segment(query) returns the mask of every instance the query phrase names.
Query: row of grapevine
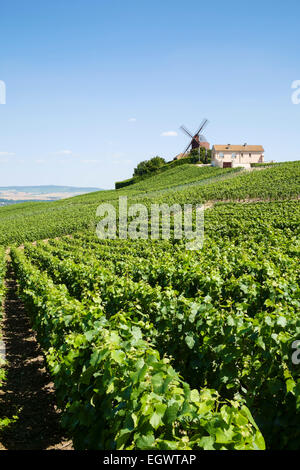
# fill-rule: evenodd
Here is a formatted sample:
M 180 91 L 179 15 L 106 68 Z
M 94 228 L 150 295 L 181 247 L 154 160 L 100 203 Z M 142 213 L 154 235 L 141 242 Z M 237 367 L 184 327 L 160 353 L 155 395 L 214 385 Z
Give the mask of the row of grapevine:
M 2 313 L 5 290 L 5 287 L 4 282 L 6 270 L 6 259 L 4 247 L 0 246 L 0 321 L 2 318 Z M 3 363 L 3 358 L 0 351 L 0 390 L 4 379 L 5 379 L 5 373 L 2 367 Z M 0 350 L 2 350 L 2 343 L 1 330 L 0 331 Z M 2 427 L 1 426 L 4 422 L 3 418 L 0 415 L 0 428 Z
M 68 239 L 66 243 L 54 241 L 50 245 L 44 248 L 61 258 L 71 258 L 77 263 L 81 261 L 99 267 L 99 262 L 119 276 L 125 275 L 136 281 L 143 279 L 153 286 L 158 284 L 162 287 L 170 286 L 187 296 L 193 296 L 201 294 L 210 294 L 214 298 L 224 298 L 235 302 L 243 300 L 245 284 L 251 289 L 256 282 L 256 291 L 252 297 L 252 303 L 246 311 L 256 311 L 258 307 L 262 307 L 265 301 L 272 297 L 278 303 L 282 296 L 293 295 L 293 290 L 298 281 L 298 273 L 296 256 L 299 251 L 299 241 L 293 239 L 291 232 L 294 222 L 292 217 L 289 225 L 289 220 L 285 216 L 284 230 L 277 229 L 273 226 L 264 226 L 268 230 L 263 238 L 262 231 L 253 230 L 247 225 L 246 235 L 241 236 L 242 220 L 240 222 L 240 230 L 236 239 L 224 237 L 223 229 L 219 238 L 215 237 L 219 227 L 212 228 L 213 238 L 208 237 L 204 249 L 199 252 L 190 253 L 171 243 L 165 241 L 161 245 L 148 243 L 142 240 L 135 243 L 127 241 L 112 241 L 90 242 L 88 236 L 86 242 L 84 238 Z M 281 280 L 281 291 L 284 283 L 285 289 L 284 295 L 272 285 L 272 276 Z M 92 282 L 97 283 L 96 274 L 92 270 L 89 276 Z M 291 206 L 291 216 L 295 212 Z M 224 213 L 222 213 L 222 224 L 224 221 Z M 273 231 L 273 239 L 269 232 Z M 275 275 L 269 275 L 273 270 Z M 289 302 L 291 297 L 286 297 Z
M 148 194 L 134 185 L 129 189 L 125 188 L 117 191 L 102 191 L 65 200 L 48 203 L 32 203 L 20 204 L 0 208 L 0 219 L 1 225 L 0 244 L 4 245 L 14 243 L 20 244 L 26 241 L 31 241 L 69 234 L 81 230 L 94 230 L 97 223 L 96 210 L 99 204 L 107 201 L 117 206 L 119 196 L 128 196 L 128 204 L 143 202 L 147 205 L 153 203 L 176 203 L 183 204 L 225 199 L 238 200 L 250 198 L 273 199 L 277 200 L 295 198 L 299 196 L 299 184 L 300 162 L 292 162 L 278 165 L 258 171 L 249 172 L 226 173 L 223 180 L 222 173 L 219 180 L 214 176 L 210 182 L 206 179 L 186 184 L 191 176 L 184 180 L 180 186 L 168 188 L 168 183 L 162 181 L 159 189 Z M 207 167 L 202 169 L 191 167 L 202 172 L 208 174 L 213 170 Z M 181 175 L 179 167 L 176 179 L 180 180 Z M 153 190 L 151 185 L 148 190 Z M 165 190 L 161 187 L 165 185 Z
M 114 246 L 119 257 L 119 247 L 117 242 L 103 243 L 107 251 L 93 249 L 89 252 L 73 244 L 71 251 L 63 241 L 55 242 L 53 246 L 26 247 L 26 253 L 42 270 L 47 270 L 56 282 L 65 283 L 71 294 L 86 303 L 99 302 L 112 316 L 126 310 L 134 318 L 152 323 L 151 339 L 160 352 L 173 356 L 175 368 L 194 386 L 207 384 L 220 392 L 223 397 L 244 399 L 258 421 L 270 445 L 295 446 L 298 438 L 300 376 L 297 368 L 291 362 L 291 345 L 299 333 L 299 269 L 295 256 L 297 249 L 296 245 L 289 246 L 284 229 L 279 237 L 278 231 L 276 246 L 270 247 L 266 238 L 265 243 L 256 243 L 249 234 L 247 242 L 238 247 L 226 242 L 222 246 L 210 239 L 210 251 L 203 254 L 181 252 L 171 256 L 154 253 L 150 261 L 125 253 L 119 265 L 114 255 Z M 131 254 L 134 250 L 135 244 L 131 242 Z M 137 242 L 138 251 L 142 242 Z
M 219 178 L 234 176 L 234 174 L 239 172 L 242 168 L 228 168 L 224 169 L 222 168 L 209 166 L 207 167 L 197 167 L 190 165 L 183 165 L 180 169 L 176 168 L 147 179 L 133 185 L 134 190 L 138 190 L 147 194 L 156 191 L 167 191 L 171 188 L 176 187 L 177 190 L 185 185 L 193 185 L 205 184 L 211 181 L 218 181 Z
M 1 314 L 3 299 L 5 290 L 4 283 L 5 276 L 6 270 L 6 258 L 5 251 L 4 247 L 0 246 L 0 317 L 1 319 Z
M 270 199 L 290 199 L 299 195 L 300 173 L 300 162 L 290 162 L 263 169 L 263 170 L 248 172 L 242 172 L 235 177 L 215 182 L 214 180 L 202 187 L 190 187 L 178 189 L 172 188 L 161 196 L 154 193 L 148 198 L 151 202 L 155 201 L 172 205 L 173 203 L 186 204 L 190 203 L 193 204 L 210 200 L 242 200 L 251 198 Z M 137 200 L 147 202 L 147 199 L 141 194 Z M 135 202 L 135 196 L 133 196 L 131 201 Z
M 180 377 L 171 365 L 168 356 L 161 358 L 157 350 L 146 338 L 151 335 L 152 324 L 145 320 L 133 318 L 129 311 L 107 316 L 108 311 L 99 303 L 84 304 L 71 297 L 65 286 L 54 284 L 47 275 L 32 265 L 20 250 L 12 249 L 12 259 L 20 284 L 21 294 L 31 313 L 33 326 L 37 330 L 40 343 L 46 352 L 47 361 L 55 382 L 59 403 L 64 409 L 64 423 L 72 435 L 76 449 L 264 449 L 264 441 L 247 407 L 236 400 L 229 402 L 221 399 L 216 391 L 208 388 L 192 389 Z
M 146 345 L 160 358 L 168 358 L 168 364 L 191 389 L 218 390 L 218 401 L 228 403 L 232 400 L 247 406 L 270 448 L 298 448 L 300 435 L 300 367 L 292 362 L 292 343 L 300 338 L 299 267 L 299 204 L 296 200 L 249 204 L 222 203 L 205 212 L 205 245 L 201 251 L 189 252 L 184 249 L 184 241 L 118 240 L 98 240 L 94 229 L 57 240 L 25 246 L 24 255 L 16 249 L 15 260 L 25 299 L 35 320 L 41 343 L 46 351 L 49 364 L 59 390 L 60 402 L 66 408 L 64 422 L 72 432 L 77 448 L 144 448 L 144 429 L 137 426 L 138 421 L 117 421 L 113 437 L 95 424 L 103 412 L 106 427 L 114 425 L 114 413 L 106 400 L 106 387 L 120 396 L 119 384 L 116 389 L 112 373 L 126 374 L 121 367 L 133 369 L 127 361 L 125 342 L 131 349 L 132 329 L 139 327 L 139 337 L 147 342 L 140 348 L 146 354 Z M 96 346 L 109 345 L 99 334 L 100 325 L 110 335 L 111 329 L 118 334 L 126 360 L 119 368 L 107 373 L 114 385 L 106 381 L 106 363 L 101 362 L 101 375 L 98 369 L 81 384 L 81 378 L 91 366 L 90 358 Z M 206 435 L 210 440 L 194 443 L 186 427 L 176 435 L 176 440 L 186 432 L 190 439 L 176 444 L 161 430 L 152 429 L 148 423 L 146 435 L 153 433 L 146 446 L 157 448 L 206 448 L 212 447 L 240 448 L 246 444 L 218 441 L 215 434 Z M 117 439 L 119 429 L 132 433 L 124 443 Z M 287 172 L 283 173 L 281 185 L 288 184 Z M 104 401 L 108 409 L 98 407 L 98 401 Z M 91 435 L 85 428 L 91 418 Z M 97 441 L 93 440 L 97 433 L 104 437 Z M 100 391 L 93 399 L 93 387 Z M 96 402 L 96 416 L 90 407 Z M 82 347 L 81 336 L 88 340 Z M 133 411 L 127 402 L 124 408 Z M 62 388 L 72 378 L 68 388 Z M 155 405 L 151 412 L 158 414 Z
M 80 247 L 71 249 L 63 244 L 56 246 L 37 247 L 27 246 L 26 250 L 32 258 L 36 257 L 40 260 L 42 269 L 51 269 L 55 273 L 60 273 L 60 281 L 67 283 L 77 296 L 85 297 L 85 289 L 93 291 L 101 284 L 104 272 L 108 272 L 110 276 L 129 279 L 135 282 L 143 281 L 153 286 L 159 285 L 163 289 L 170 288 L 175 289 L 179 293 L 188 297 L 200 298 L 209 295 L 213 304 L 217 307 L 227 302 L 228 308 L 232 308 L 233 302 L 239 308 L 243 307 L 243 312 L 253 316 L 260 309 L 264 308 L 268 311 L 265 302 L 273 300 L 271 306 L 283 304 L 293 305 L 293 299 L 299 280 L 299 274 L 297 268 L 298 263 L 296 259 L 284 254 L 285 246 L 282 242 L 282 251 L 278 253 L 278 247 L 269 249 L 266 255 L 266 248 L 252 242 L 251 246 L 233 247 L 229 244 L 221 251 L 216 254 L 216 247 L 211 244 L 210 251 L 206 252 L 206 256 L 197 260 L 184 252 L 173 256 L 167 254 L 159 256 L 154 252 L 153 257 L 146 259 L 124 254 L 120 256 L 118 250 L 116 256 L 112 249 L 104 251 L 98 250 L 88 252 Z M 253 261 L 253 252 L 256 252 L 256 259 Z M 78 291 L 77 280 L 82 290 Z M 280 281 L 280 288 L 276 284 Z

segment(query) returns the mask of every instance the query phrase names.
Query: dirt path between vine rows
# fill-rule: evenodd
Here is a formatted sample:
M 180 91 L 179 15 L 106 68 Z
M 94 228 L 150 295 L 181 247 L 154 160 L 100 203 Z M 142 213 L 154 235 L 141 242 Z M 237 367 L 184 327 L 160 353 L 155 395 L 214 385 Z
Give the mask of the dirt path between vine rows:
M 68 450 L 72 449 L 72 443 L 65 435 L 60 425 L 60 413 L 56 406 L 55 393 L 53 384 L 45 366 L 45 360 L 34 333 L 30 326 L 29 320 L 23 304 L 18 297 L 16 279 L 10 262 L 9 261 L 6 282 L 6 298 L 4 302 L 4 316 L 1 326 L 2 336 L 5 346 L 6 358 L 6 378 L 0 391 L 0 417 L 11 418 L 16 415 L 16 419 L 7 426 L 0 428 L 0 450 Z

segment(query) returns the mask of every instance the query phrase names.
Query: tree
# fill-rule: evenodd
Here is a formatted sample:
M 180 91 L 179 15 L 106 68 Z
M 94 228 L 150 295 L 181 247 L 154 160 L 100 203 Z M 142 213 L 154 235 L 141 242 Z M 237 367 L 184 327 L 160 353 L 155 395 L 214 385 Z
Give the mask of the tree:
M 203 147 L 200 147 L 200 159 L 199 158 L 199 148 L 191 150 L 188 156 L 191 157 L 193 163 L 199 163 L 207 164 L 211 162 L 211 151 L 209 148 L 208 150 Z
M 134 170 L 134 172 L 133 176 L 138 176 L 153 172 L 154 172 L 162 166 L 166 164 L 166 162 L 164 158 L 157 156 L 149 160 L 147 160 L 140 162 Z

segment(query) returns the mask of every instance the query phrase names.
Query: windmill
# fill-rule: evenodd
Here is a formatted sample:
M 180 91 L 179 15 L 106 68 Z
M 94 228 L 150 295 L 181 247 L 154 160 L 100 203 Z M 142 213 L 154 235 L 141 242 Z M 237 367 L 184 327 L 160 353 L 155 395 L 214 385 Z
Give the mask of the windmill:
M 198 131 L 194 134 L 192 134 L 187 130 L 185 126 L 180 126 L 180 129 L 191 139 L 188 145 L 184 151 L 181 155 L 182 158 L 187 152 L 188 152 L 189 148 L 194 149 L 199 149 L 199 152 L 201 147 L 203 147 L 207 150 L 210 146 L 206 139 L 202 133 L 202 132 L 207 125 L 209 121 L 207 119 L 203 119 Z

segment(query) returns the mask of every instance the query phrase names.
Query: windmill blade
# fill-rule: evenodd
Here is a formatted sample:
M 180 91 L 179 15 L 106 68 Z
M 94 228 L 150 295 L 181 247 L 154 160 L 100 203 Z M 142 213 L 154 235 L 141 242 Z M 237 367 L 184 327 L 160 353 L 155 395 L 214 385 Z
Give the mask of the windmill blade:
M 199 129 L 195 135 L 196 135 L 200 134 L 207 125 L 209 123 L 208 119 L 204 119 L 201 124 Z
M 193 138 L 193 136 L 183 125 L 179 127 L 181 128 L 180 129 L 191 138 Z
M 192 141 L 191 141 L 184 151 L 182 155 L 185 155 L 187 152 L 192 143 Z

